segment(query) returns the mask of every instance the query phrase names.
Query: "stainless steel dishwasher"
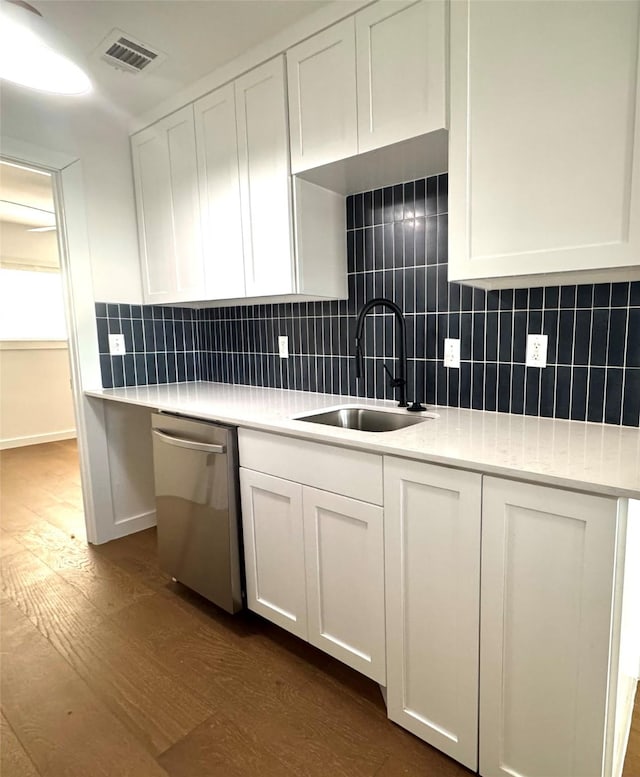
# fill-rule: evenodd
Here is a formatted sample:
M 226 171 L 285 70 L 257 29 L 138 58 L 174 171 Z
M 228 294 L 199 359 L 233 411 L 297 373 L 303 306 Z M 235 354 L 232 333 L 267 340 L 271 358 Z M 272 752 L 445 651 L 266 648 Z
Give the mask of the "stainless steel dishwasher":
M 239 508 L 237 437 L 235 428 L 167 414 L 153 414 L 152 425 L 159 561 L 161 568 L 177 580 L 232 614 L 243 608 L 243 570 L 240 550 L 241 546 Z

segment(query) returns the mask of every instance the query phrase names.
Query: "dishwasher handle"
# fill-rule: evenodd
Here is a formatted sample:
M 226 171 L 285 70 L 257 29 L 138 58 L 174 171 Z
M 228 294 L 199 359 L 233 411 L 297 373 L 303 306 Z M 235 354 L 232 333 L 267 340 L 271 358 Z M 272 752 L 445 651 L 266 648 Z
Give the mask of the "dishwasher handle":
M 158 439 L 167 444 L 182 448 L 216 454 L 223 454 L 227 451 L 225 445 L 217 444 L 203 443 L 192 440 L 185 439 L 171 435 L 165 432 L 153 428 L 152 432 Z

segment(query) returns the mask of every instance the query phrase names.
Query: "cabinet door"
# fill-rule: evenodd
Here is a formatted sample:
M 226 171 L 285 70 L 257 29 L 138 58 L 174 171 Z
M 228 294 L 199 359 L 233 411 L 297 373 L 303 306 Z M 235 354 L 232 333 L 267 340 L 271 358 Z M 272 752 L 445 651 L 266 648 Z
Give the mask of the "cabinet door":
M 489 287 L 640 277 L 640 102 L 638 98 L 639 2 L 515 2 L 458 0 L 451 4 L 451 78 L 449 280 L 486 280 Z
M 387 701 L 389 718 L 473 770 L 477 768 L 479 617 L 481 492 L 481 475 L 421 463 L 384 457 L 387 663 Z
M 306 583 L 305 577 L 302 505 L 302 486 L 292 482 L 241 468 L 240 475 L 248 608 L 301 638 L 307 639 Z
M 280 56 L 251 71 L 235 82 L 240 171 L 246 283 L 247 296 L 286 294 L 295 292 L 291 221 L 291 198 L 289 168 L 289 151 L 284 70 L 284 57 Z
M 493 478 L 484 478 L 483 499 L 481 610 L 480 773 L 485 777 L 559 775 L 566 777 L 598 777 L 602 776 L 607 714 L 609 648 L 612 629 L 612 597 L 618 505 L 615 499 L 584 495 Z
M 308 624 L 309 642 L 381 684 L 385 684 L 384 550 L 383 545 L 383 510 L 379 507 L 335 494 L 305 487 L 303 491 L 305 554 L 307 577 Z
M 203 245 L 207 299 L 219 299 L 243 297 L 245 293 L 245 286 L 237 136 L 236 127 L 235 92 L 232 83 L 217 90 L 194 104 L 197 147 Z
M 316 35 L 287 51 L 289 106 L 289 116 L 291 135 L 291 166 L 294 173 L 357 154 L 358 150 L 357 131 L 355 28 L 354 19 L 350 18 Z
M 144 297 L 146 303 L 176 302 L 201 299 L 204 292 L 204 278 L 202 252 L 193 107 L 189 105 L 132 137 L 132 150 Z
M 381 0 L 356 13 L 358 120 L 358 136 L 360 153 L 446 127 L 446 0 L 422 0 L 414 1 Z

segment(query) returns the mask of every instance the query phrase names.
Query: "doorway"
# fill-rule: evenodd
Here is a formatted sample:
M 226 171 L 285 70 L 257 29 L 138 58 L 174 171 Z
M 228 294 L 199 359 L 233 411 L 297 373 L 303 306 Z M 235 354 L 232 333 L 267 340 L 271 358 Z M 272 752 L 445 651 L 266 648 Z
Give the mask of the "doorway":
M 57 223 L 52 174 L 48 172 L 20 165 L 0 159 L 0 450 L 77 438 L 69 357 L 65 298 L 57 236 Z
M 74 509 L 83 508 L 74 520 L 76 536 L 93 542 L 97 536 L 91 483 L 92 479 L 82 389 L 82 378 L 76 306 L 73 301 L 74 281 L 69 250 L 69 230 L 62 207 L 63 176 L 69 177 L 67 188 L 73 196 L 81 192 L 78 163 L 68 162 L 64 165 L 55 154 L 49 167 L 49 154 L 33 147 L 35 163 L 22 157 L 0 157 L 0 292 L 3 298 L 0 316 L 0 451 L 4 448 L 3 461 L 24 462 L 26 477 L 29 461 L 42 455 L 64 452 L 78 470 L 71 479 L 75 482 Z M 71 208 L 72 228 L 78 262 L 87 256 L 83 208 L 76 204 Z M 76 272 L 82 292 L 90 288 L 90 275 Z

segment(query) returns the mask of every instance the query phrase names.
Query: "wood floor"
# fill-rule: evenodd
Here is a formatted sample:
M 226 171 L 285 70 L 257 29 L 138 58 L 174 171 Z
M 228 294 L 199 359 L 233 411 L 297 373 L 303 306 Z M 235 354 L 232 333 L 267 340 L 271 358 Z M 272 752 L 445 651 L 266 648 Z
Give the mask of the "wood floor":
M 86 544 L 76 450 L 73 441 L 11 450 L 0 454 L 1 488 L 0 564 L 2 577 L 1 608 L 0 776 L 5 777 L 294 777 L 464 777 L 472 773 L 388 721 L 378 687 L 355 672 L 250 613 L 230 617 L 170 580 L 157 569 L 154 529 L 95 548 Z M 640 776 L 640 709 L 637 705 L 625 777 Z

